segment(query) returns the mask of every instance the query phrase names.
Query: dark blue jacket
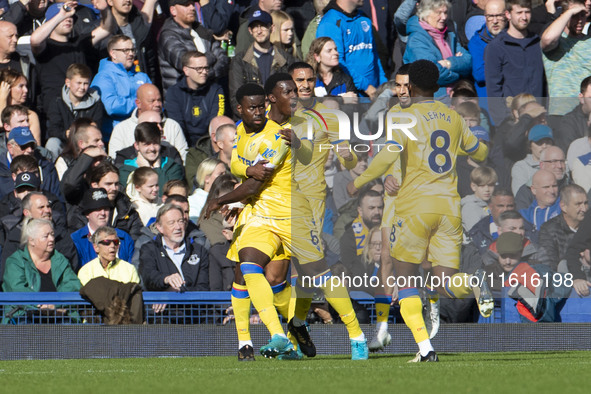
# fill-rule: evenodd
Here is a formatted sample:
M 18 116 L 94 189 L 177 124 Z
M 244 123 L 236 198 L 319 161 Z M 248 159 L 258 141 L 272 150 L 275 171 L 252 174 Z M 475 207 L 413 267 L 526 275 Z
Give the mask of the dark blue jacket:
M 448 31 L 446 34 L 446 41 L 449 45 L 453 54 L 461 52 L 463 56 L 453 56 L 447 59 L 443 59 L 441 52 L 428 32 L 422 28 L 416 15 L 410 18 L 407 25 L 408 41 L 403 58 L 404 63 L 408 64 L 418 60 L 424 59 L 432 61 L 438 68 L 440 75 L 438 81 L 440 88 L 435 94 L 435 97 L 441 97 L 447 95 L 445 87 L 450 86 L 462 77 L 470 75 L 472 64 L 472 58 L 469 52 L 461 46 L 459 41 L 455 33 Z M 449 69 L 442 66 L 437 62 L 441 60 L 449 60 L 451 63 L 451 68 Z
M 485 76 L 487 93 L 487 97 L 504 97 L 515 96 L 520 93 L 529 93 L 537 97 L 543 97 L 544 91 L 544 68 L 540 43 L 540 37 L 532 33 L 523 39 L 517 39 L 510 36 L 506 30 L 498 34 L 486 47 L 484 54 L 484 60 L 486 65 Z
M 78 254 L 80 267 L 81 267 L 98 256 L 97 255 L 89 238 L 89 227 L 86 225 L 70 235 L 76 248 Z M 121 241 L 118 253 L 118 257 L 124 261 L 131 262 L 134 250 L 134 242 L 129 234 L 119 229 L 115 229 L 120 240 Z
M 168 276 L 179 272 L 176 266 L 169 257 L 163 245 L 162 236 L 158 235 L 152 240 L 146 243 L 141 247 L 140 252 L 139 272 L 146 290 L 153 291 L 167 291 L 170 286 L 164 283 L 164 278 Z M 185 239 L 186 250 L 181 264 L 181 268 L 187 290 L 192 291 L 209 291 L 209 255 L 207 249 L 197 242 L 189 238 Z
M 166 91 L 165 109 L 169 118 L 173 119 L 179 123 L 185 133 L 189 146 L 195 146 L 196 142 L 202 137 L 208 135 L 208 131 L 209 123 L 213 117 L 224 115 L 225 111 L 225 98 L 222 87 L 215 83 L 209 83 L 196 90 L 192 90 L 187 86 L 186 77 L 171 87 Z

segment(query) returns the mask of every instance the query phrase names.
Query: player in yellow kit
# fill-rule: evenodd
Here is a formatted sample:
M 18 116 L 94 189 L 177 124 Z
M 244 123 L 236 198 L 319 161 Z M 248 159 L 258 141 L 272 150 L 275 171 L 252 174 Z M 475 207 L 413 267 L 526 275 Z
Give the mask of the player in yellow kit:
M 272 357 L 293 352 L 293 346 L 285 336 L 272 301 L 272 293 L 262 271 L 281 244 L 291 254 L 300 274 L 311 278 L 325 293 L 327 300 L 340 315 L 349 332 L 352 349 L 352 360 L 368 359 L 367 343 L 361 330 L 346 290 L 343 286 L 334 286 L 330 279 L 330 272 L 323 258 L 323 249 L 311 220 L 311 211 L 307 200 L 292 181 L 292 152 L 282 140 L 279 126 L 274 121 L 264 119 L 264 91 L 258 85 L 246 84 L 237 91 L 238 110 L 241 115 L 247 136 L 245 155 L 238 159 L 249 165 L 261 159 L 267 159 L 274 168 L 274 174 L 265 184 L 251 177 L 235 190 L 210 202 L 207 208 L 209 212 L 231 202 L 243 200 L 246 196 L 253 196 L 253 211 L 243 229 L 238 243 L 240 266 L 252 301 L 272 337 L 269 343 L 261 348 L 261 354 Z M 292 142 L 294 149 L 300 148 L 301 142 L 295 137 Z
M 418 291 L 419 266 L 426 258 L 433 263 L 433 276 L 440 279 L 442 283 L 432 282 L 440 294 L 461 298 L 474 292 L 477 297 L 481 314 L 491 316 L 493 301 L 483 272 L 476 272 L 476 282 L 468 275 L 459 272 L 462 231 L 459 196 L 457 192 L 457 177 L 455 169 L 457 155 L 464 151 L 480 162 L 486 158 L 488 150 L 471 132 L 459 114 L 432 98 L 436 90 L 439 73 L 435 64 L 425 59 L 411 63 L 409 71 L 412 105 L 394 114 L 400 125 L 409 124 L 409 119 L 416 120 L 416 126 L 394 129 L 391 140 L 375 158 L 370 167 L 350 184 L 349 191 L 353 193 L 371 179 L 375 178 L 375 173 L 383 173 L 396 160 L 401 159 L 402 182 L 396 202 L 396 216 L 391 235 L 395 238 L 391 250 L 399 287 L 399 301 L 403 318 L 410 329 L 419 347 L 420 356 L 417 361 L 438 361 L 437 355 L 432 347 L 422 314 L 422 305 Z

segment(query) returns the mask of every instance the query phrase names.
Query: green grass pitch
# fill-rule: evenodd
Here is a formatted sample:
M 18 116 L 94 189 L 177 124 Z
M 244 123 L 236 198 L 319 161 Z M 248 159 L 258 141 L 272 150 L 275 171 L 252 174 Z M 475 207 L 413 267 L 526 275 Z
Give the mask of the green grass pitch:
M 230 393 L 300 393 L 304 394 L 327 393 L 394 393 L 398 394 L 415 393 L 553 393 L 566 394 L 591 392 L 591 352 L 539 352 L 535 353 L 495 353 L 441 354 L 439 363 L 407 364 L 412 355 L 371 355 L 369 361 L 351 362 L 347 356 L 320 356 L 300 361 L 284 362 L 257 357 L 255 362 L 241 363 L 232 357 L 137 359 L 51 360 L 43 361 L 0 361 L 0 393 Z

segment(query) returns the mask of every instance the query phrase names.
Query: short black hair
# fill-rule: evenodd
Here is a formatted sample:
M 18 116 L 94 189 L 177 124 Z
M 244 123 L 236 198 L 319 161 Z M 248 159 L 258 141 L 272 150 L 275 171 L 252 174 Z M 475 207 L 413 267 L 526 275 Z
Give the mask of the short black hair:
M 166 202 L 167 204 L 171 204 L 175 202 L 180 203 L 188 203 L 188 199 L 185 196 L 177 194 L 174 194 L 167 197 Z
M 368 189 L 361 190 L 357 201 L 357 206 L 360 207 L 362 203 L 363 200 L 367 197 L 376 197 L 383 198 L 382 194 L 370 188 L 366 188 Z
M 144 122 L 137 125 L 134 132 L 135 141 L 145 143 L 154 143 L 161 144 L 161 133 L 159 128 L 157 124 L 153 122 Z
M 438 86 L 437 82 L 439 78 L 439 72 L 436 65 L 432 62 L 428 60 L 421 59 L 410 64 L 409 71 L 409 79 L 410 83 L 423 90 L 437 90 Z
M 504 212 L 499 215 L 498 222 L 501 223 L 505 221 L 506 220 L 515 220 L 519 219 L 524 220 L 523 216 L 517 211 L 513 210 L 509 210 Z
M 264 89 L 266 94 L 267 95 L 271 94 L 273 90 L 279 82 L 288 81 L 292 81 L 293 83 L 293 80 L 290 74 L 282 72 L 272 74 L 267 80 L 264 85 Z
M 241 103 L 242 99 L 247 96 L 265 96 L 265 91 L 263 87 L 255 83 L 248 83 L 241 86 L 236 92 L 236 99 L 238 103 Z
M 396 75 L 409 75 L 410 65 L 411 64 L 403 64 L 398 70 L 396 73 Z
M 309 64 L 305 62 L 299 61 L 297 62 L 295 62 L 288 67 L 288 73 L 291 74 L 297 69 L 309 69 L 313 71 L 314 73 L 314 68 Z

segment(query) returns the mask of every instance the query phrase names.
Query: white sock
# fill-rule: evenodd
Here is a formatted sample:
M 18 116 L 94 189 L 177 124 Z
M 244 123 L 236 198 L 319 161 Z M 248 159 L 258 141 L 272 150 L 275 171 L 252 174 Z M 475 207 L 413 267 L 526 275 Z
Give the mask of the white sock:
M 365 341 L 366 339 L 364 334 L 363 333 L 359 336 L 354 338 L 351 338 L 351 340 L 358 341 Z
M 379 332 L 387 331 L 388 329 L 388 323 L 386 322 L 380 322 L 376 323 L 376 331 Z
M 430 351 L 434 351 L 434 349 L 431 344 L 430 339 L 427 339 L 418 343 L 419 349 L 421 356 L 425 357 Z
M 298 318 L 294 316 L 292 319 L 292 322 L 295 327 L 299 327 L 305 325 L 305 321 Z
M 249 341 L 239 341 L 239 349 L 240 349 L 245 346 L 248 345 L 253 346 L 251 340 L 247 340 Z

